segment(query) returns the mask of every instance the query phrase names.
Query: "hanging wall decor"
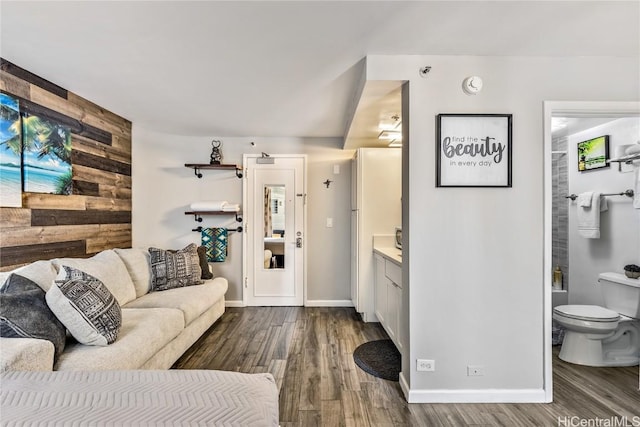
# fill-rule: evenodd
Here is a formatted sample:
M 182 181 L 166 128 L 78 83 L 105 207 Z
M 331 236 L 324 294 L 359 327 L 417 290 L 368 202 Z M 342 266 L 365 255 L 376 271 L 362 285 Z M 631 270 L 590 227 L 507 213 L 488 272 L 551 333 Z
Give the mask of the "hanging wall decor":
M 71 131 L 69 127 L 41 115 L 23 113 L 22 121 L 23 139 L 23 173 L 24 191 L 29 192 L 70 195 L 73 187 L 71 157 Z
M 22 202 L 21 149 L 22 149 L 21 128 L 19 108 L 19 100 L 3 93 L 0 93 L 0 206 L 5 207 L 22 207 Z
M 609 134 L 577 143 L 578 163 L 578 170 L 582 172 L 595 169 L 606 168 L 610 166 L 609 159 Z
M 437 143 L 436 147 L 437 169 L 436 183 L 437 187 L 512 187 L 512 114 L 439 114 L 437 118 Z

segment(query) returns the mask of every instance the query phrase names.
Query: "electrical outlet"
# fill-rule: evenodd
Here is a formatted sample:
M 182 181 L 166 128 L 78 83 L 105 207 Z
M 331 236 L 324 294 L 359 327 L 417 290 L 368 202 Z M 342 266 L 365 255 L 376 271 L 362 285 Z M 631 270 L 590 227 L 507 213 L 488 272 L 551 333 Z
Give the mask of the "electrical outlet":
M 328 228 L 332 228 L 333 226 L 333 218 L 327 217 L 326 220 L 326 227 Z
M 470 376 L 484 376 L 484 366 L 480 365 L 468 365 L 467 368 L 467 375 Z
M 435 362 L 434 360 L 422 359 L 417 359 L 417 368 L 416 366 L 417 371 L 435 371 Z

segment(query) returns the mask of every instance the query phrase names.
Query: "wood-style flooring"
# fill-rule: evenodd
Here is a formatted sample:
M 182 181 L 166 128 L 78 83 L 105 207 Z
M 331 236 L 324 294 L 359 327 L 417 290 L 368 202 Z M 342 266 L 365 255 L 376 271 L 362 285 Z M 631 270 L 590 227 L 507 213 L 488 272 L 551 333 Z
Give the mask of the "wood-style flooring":
M 230 308 L 203 337 L 176 362 L 174 369 L 216 369 L 250 373 L 269 372 L 273 374 L 280 390 L 280 426 L 572 426 L 640 426 L 639 367 L 617 368 L 588 368 L 563 362 L 554 355 L 554 402 L 550 404 L 407 404 L 398 383 L 375 378 L 355 366 L 352 355 L 355 348 L 365 342 L 388 337 L 378 323 L 362 323 L 352 308 L 258 307 Z

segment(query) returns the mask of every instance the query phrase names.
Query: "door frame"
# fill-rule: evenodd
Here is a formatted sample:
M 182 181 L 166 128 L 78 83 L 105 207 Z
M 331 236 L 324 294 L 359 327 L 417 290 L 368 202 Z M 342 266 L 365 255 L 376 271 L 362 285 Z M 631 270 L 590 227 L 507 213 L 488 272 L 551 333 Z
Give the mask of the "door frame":
M 256 154 L 243 154 L 243 171 L 242 190 L 243 194 L 242 199 L 242 205 L 245 210 L 243 213 L 244 226 L 242 252 L 243 257 L 242 264 L 242 307 L 248 306 L 248 297 L 247 293 L 248 285 L 248 272 L 250 267 L 248 264 L 248 251 L 250 250 L 249 239 L 249 233 L 246 231 L 248 226 L 250 231 L 254 224 L 249 224 L 250 217 L 247 209 L 248 205 L 248 160 L 262 157 L 262 155 Z M 306 246 L 309 242 L 307 230 L 307 188 L 308 156 L 305 154 L 273 154 L 269 156 L 277 161 L 278 158 L 303 158 L 303 221 L 303 241 L 304 247 L 302 264 L 303 272 L 302 276 L 303 284 L 303 306 L 308 306 L 307 295 L 307 257 L 308 251 Z
M 640 115 L 640 102 L 630 101 L 617 102 L 587 101 L 543 101 L 543 134 L 544 140 L 543 175 L 544 179 L 543 190 L 543 220 L 544 226 L 543 249 L 544 253 L 543 268 L 543 322 L 544 344 L 544 384 L 545 402 L 553 402 L 552 344 L 552 277 L 551 272 L 553 268 L 552 261 L 552 186 L 553 182 L 552 169 L 552 117 L 624 117 Z

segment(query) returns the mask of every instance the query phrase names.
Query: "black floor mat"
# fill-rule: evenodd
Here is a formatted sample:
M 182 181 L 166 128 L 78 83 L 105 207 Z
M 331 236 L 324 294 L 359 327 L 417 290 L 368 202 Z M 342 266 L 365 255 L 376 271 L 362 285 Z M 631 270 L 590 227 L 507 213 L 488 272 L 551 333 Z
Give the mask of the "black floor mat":
M 394 344 L 390 339 L 386 339 L 365 343 L 356 348 L 353 355 L 355 363 L 363 370 L 368 373 L 375 376 L 386 380 L 399 381 L 399 374 L 401 370 L 401 356 Z

